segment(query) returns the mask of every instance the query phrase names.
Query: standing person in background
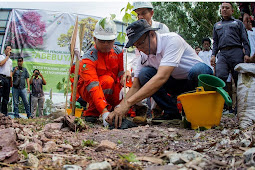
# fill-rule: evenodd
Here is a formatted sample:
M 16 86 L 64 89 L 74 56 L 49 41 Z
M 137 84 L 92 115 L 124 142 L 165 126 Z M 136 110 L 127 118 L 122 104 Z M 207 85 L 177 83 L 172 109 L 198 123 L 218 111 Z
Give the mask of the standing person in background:
M 33 72 L 33 74 L 30 79 L 30 83 L 32 86 L 31 104 L 31 111 L 32 117 L 36 117 L 37 106 L 38 106 L 38 110 L 39 116 L 43 116 L 43 108 L 45 99 L 43 89 L 43 85 L 46 85 L 46 82 L 43 76 L 38 69 L 35 69 Z M 40 75 L 41 79 L 39 77 Z
M 29 104 L 27 98 L 27 93 L 31 93 L 30 92 L 29 74 L 27 70 L 27 69 L 22 66 L 23 64 L 23 59 L 22 57 L 18 57 L 17 62 L 18 62 L 18 66 L 14 67 L 13 70 L 12 77 L 13 75 L 13 84 L 12 91 L 14 106 L 14 117 L 16 118 L 20 118 L 19 113 L 18 102 L 19 104 L 19 97 L 21 97 L 25 108 L 26 114 L 27 112 L 27 117 L 30 118 L 31 116 Z M 26 82 L 27 84 L 27 91 L 26 88 Z
M 214 71 L 214 67 L 212 66 L 211 66 L 210 62 L 212 53 L 211 46 L 211 40 L 207 37 L 205 38 L 203 38 L 202 43 L 203 50 L 198 53 L 199 56 L 205 63 L 206 64 Z
M 11 85 L 12 69 L 12 60 L 10 59 L 11 51 L 12 49 L 10 45 L 6 45 L 8 46 L 5 46 L 4 54 L 2 55 L 0 55 L 0 83 L 1 81 L 0 88 L 0 101 L 2 101 L 2 106 L 1 111 L 6 117 L 8 113 L 7 107 L 9 100 L 10 89 Z
M 250 44 L 250 50 L 251 48 L 250 56 L 250 60 L 249 58 L 247 62 L 255 62 L 255 28 L 253 27 L 252 26 L 251 18 L 250 18 L 249 14 L 245 13 L 244 12 L 242 19 L 243 22 L 247 31 L 248 37 Z
M 250 52 L 250 48 L 246 30 L 243 24 L 240 20 L 235 19 L 232 15 L 234 11 L 233 8 L 232 3 L 228 2 L 223 2 L 221 6 L 221 11 L 222 19 L 214 25 L 213 32 L 213 47 L 211 61 L 211 65 L 215 67 L 216 56 L 217 54 L 217 61 L 215 69 L 217 77 L 221 78 L 225 83 L 231 71 L 235 84 L 237 85 L 238 76 L 238 72 L 233 69 L 237 64 L 245 62 L 249 59 Z M 244 48 L 245 54 L 243 51 Z
M 195 51 L 198 56 L 199 52 L 202 50 L 198 45 L 196 48 L 195 46 Z

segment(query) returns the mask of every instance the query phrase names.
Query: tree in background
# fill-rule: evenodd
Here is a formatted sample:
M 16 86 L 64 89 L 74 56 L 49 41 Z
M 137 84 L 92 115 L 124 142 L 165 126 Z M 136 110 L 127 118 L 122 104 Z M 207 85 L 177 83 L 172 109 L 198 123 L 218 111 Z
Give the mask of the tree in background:
M 89 17 L 84 19 L 83 19 L 79 21 L 79 37 L 81 37 L 82 49 L 80 50 L 85 51 L 86 51 L 94 44 L 93 37 L 93 32 L 95 28 L 95 26 L 97 22 L 97 20 L 93 18 Z M 71 26 L 68 31 L 67 34 L 61 34 L 59 38 L 58 39 L 58 45 L 62 47 L 66 46 L 70 46 L 70 43 L 74 27 L 75 26 Z M 81 35 L 82 34 L 84 35 Z
M 167 25 L 170 31 L 178 33 L 180 35 L 193 47 L 201 45 L 201 40 L 205 37 L 212 37 L 214 24 L 220 20 L 220 2 L 153 2 L 154 10 L 154 19 Z M 234 7 L 234 12 L 233 16 L 238 19 L 240 14 L 236 3 L 232 3 Z
M 34 48 L 40 45 L 43 45 L 43 36 L 46 31 L 46 26 L 45 22 L 41 21 L 41 15 L 38 13 L 34 11 L 27 11 L 22 14 L 21 19 L 20 19 L 16 21 L 12 21 L 10 24 L 10 30 L 7 36 L 7 40 L 6 42 L 12 45 L 14 49 L 21 49 L 20 56 L 24 57 L 23 56 L 23 49 L 26 48 Z

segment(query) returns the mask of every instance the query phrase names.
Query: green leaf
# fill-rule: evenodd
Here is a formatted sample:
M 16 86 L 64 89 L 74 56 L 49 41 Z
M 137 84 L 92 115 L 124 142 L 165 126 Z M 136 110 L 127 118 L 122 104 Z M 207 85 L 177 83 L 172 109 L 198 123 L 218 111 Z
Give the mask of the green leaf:
M 137 13 L 134 11 L 132 11 L 131 14 L 137 17 Z
M 113 20 L 117 17 L 116 16 L 115 14 L 110 14 L 111 16 L 111 18 L 109 19 Z
M 132 5 L 128 2 L 127 6 L 126 7 L 126 12 L 128 10 L 132 10 L 134 6 Z
M 125 8 L 124 6 L 121 10 L 121 13 Z
M 82 146 L 85 147 L 85 146 L 89 147 L 90 146 L 94 146 L 95 144 L 93 140 L 85 140 L 87 141 L 83 140 L 82 142 Z
M 120 158 L 124 160 L 127 160 L 129 162 L 138 162 L 137 158 L 136 160 L 136 155 L 132 153 L 127 154 L 129 155 L 119 155 Z
M 117 37 L 117 39 L 121 44 L 124 43 L 125 43 L 125 39 L 126 33 L 124 33 L 120 32 Z
M 22 150 L 22 154 L 24 155 L 25 159 L 28 159 L 28 152 L 27 154 L 26 150 Z
M 62 88 L 62 84 L 59 82 L 58 81 L 56 88 L 60 91 Z
M 62 80 L 63 84 L 65 81 L 65 77 L 63 77 Z
M 125 14 L 122 19 L 122 20 L 124 23 L 128 23 L 130 14 L 126 13 Z
M 104 18 L 99 21 L 99 25 L 104 29 L 106 18 Z
M 123 142 L 119 140 L 117 142 L 118 144 L 122 144 Z

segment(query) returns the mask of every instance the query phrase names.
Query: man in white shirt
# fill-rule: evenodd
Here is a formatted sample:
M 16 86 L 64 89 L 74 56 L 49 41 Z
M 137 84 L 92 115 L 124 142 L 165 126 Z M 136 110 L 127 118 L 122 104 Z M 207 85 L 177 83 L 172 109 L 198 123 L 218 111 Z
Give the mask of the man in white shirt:
M 126 46 L 126 48 L 133 46 L 147 55 L 147 58 L 140 58 L 136 69 L 134 73 L 134 80 L 133 85 L 127 94 L 125 99 L 121 101 L 120 106 L 114 109 L 106 119 L 111 125 L 114 117 L 115 119 L 115 128 L 120 127 L 122 123 L 122 119 L 125 115 L 131 106 L 145 98 L 152 96 L 156 102 L 164 111 L 164 115 L 156 120 L 161 121 L 175 119 L 181 119 L 181 115 L 179 113 L 175 102 L 173 102 L 173 98 L 182 93 L 188 91 L 195 89 L 198 83 L 198 74 L 212 74 L 212 70 L 201 59 L 195 52 L 193 48 L 181 37 L 177 34 L 172 32 L 171 33 L 163 34 L 156 33 L 157 28 L 152 28 L 144 18 L 129 25 L 126 30 L 129 41 Z M 167 94 L 171 94 L 171 97 Z
M 1 112 L 7 116 L 8 112 L 7 107 L 9 100 L 10 89 L 11 85 L 12 61 L 10 58 L 11 52 L 12 49 L 10 45 L 6 45 L 8 46 L 5 46 L 4 54 L 2 55 L 0 55 L 0 83 L 1 81 L 0 88 L 0 100 L 2 100 L 2 105 Z
M 213 68 L 215 67 L 211 66 L 211 61 L 210 63 L 212 52 L 212 50 L 210 48 L 211 44 L 211 40 L 210 39 L 206 37 L 207 38 L 203 38 L 202 43 L 203 50 L 198 53 L 199 56 L 205 63 L 206 64 L 213 70 L 215 69 Z
M 142 19 L 146 19 L 146 20 L 152 28 L 160 28 L 156 31 L 161 34 L 164 33 L 169 33 L 169 29 L 168 28 L 165 24 L 155 21 L 152 19 L 154 12 L 151 2 L 134 2 L 133 5 L 134 6 L 133 11 L 134 11 L 138 14 L 137 15 L 138 20 Z M 146 111 L 144 110 L 148 110 L 143 108 L 144 107 L 148 107 L 146 99 L 142 100 L 144 101 L 138 102 L 135 106 L 136 112 L 138 117 L 136 117 L 134 118 L 134 122 L 139 123 L 145 123 L 146 121 Z M 142 53 L 141 53 L 136 49 L 134 55 L 129 55 L 128 58 L 128 62 L 127 69 L 131 74 L 131 69 L 134 71 L 136 68 L 138 60 L 142 57 L 142 58 L 147 57 L 146 54 Z M 152 98 L 151 103 L 151 109 L 154 109 L 156 106 L 156 104 L 154 100 Z M 156 110 L 153 112 L 161 112 Z

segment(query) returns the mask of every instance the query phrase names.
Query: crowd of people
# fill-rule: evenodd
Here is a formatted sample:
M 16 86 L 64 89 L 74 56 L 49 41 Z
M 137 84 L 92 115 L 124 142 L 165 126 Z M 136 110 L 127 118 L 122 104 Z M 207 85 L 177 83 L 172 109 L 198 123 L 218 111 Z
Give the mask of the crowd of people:
M 11 52 L 12 48 L 10 44 L 5 46 L 4 54 L 0 56 L 0 89 L 1 107 L 1 111 L 4 115 L 8 116 L 8 110 L 7 106 L 9 101 L 10 89 L 12 87 L 12 94 L 14 113 L 14 118 L 20 118 L 19 109 L 19 98 L 21 97 L 28 118 L 32 118 L 36 116 L 37 107 L 38 107 L 39 115 L 43 115 L 44 98 L 43 85 L 46 85 L 46 81 L 38 69 L 33 70 L 33 74 L 29 81 L 29 74 L 27 70 L 23 65 L 23 58 L 18 56 L 17 61 L 17 66 L 12 68 L 12 61 L 9 57 L 13 54 Z M 31 101 L 31 111 L 30 109 L 30 105 L 27 98 L 27 93 L 30 93 L 30 84 L 32 88 Z
M 125 118 L 131 107 L 133 107 L 136 114 L 133 120 L 136 123 L 146 123 L 147 110 L 160 109 L 159 114 L 153 114 L 152 122 L 157 123 L 161 123 L 168 120 L 177 119 L 181 119 L 181 115 L 177 107 L 177 96 L 185 92 L 193 90 L 198 86 L 198 74 L 207 74 L 214 75 L 226 82 L 233 80 L 236 86 L 238 78 L 238 72 L 234 70 L 235 66 L 240 63 L 255 61 L 255 51 L 254 47 L 255 39 L 255 33 L 251 23 L 251 18 L 249 14 L 244 12 L 246 6 L 242 5 L 242 15 L 241 20 L 235 19 L 232 15 L 234 11 L 231 2 L 223 2 L 221 5 L 221 20 L 214 24 L 212 38 L 213 41 L 211 49 L 211 38 L 205 37 L 202 41 L 202 48 L 198 47 L 194 49 L 177 33 L 171 32 L 165 24 L 157 22 L 152 19 L 154 12 L 151 2 L 133 2 L 133 9 L 137 14 L 138 20 L 130 24 L 126 30 L 128 41 L 124 48 L 135 47 L 134 55 L 129 55 L 128 63 L 123 63 L 123 55 L 124 51 L 114 45 L 117 34 L 116 26 L 114 22 L 108 18 L 103 22 L 98 20 L 93 34 L 95 45 L 83 55 L 79 66 L 78 95 L 88 103 L 88 108 L 84 112 L 85 121 L 95 123 L 101 115 L 102 117 L 104 126 L 114 125 L 116 129 L 121 126 Z M 39 108 L 39 113 L 41 116 L 44 100 L 42 86 L 47 83 L 39 71 L 34 69 L 33 76 L 29 79 L 29 75 L 26 69 L 22 67 L 23 59 L 18 57 L 18 66 L 11 69 L 12 62 L 9 58 L 11 50 L 11 46 L 6 46 L 4 55 L 0 56 L 0 72 L 2 105 L 2 112 L 7 115 L 7 105 L 9 97 L 9 90 L 2 90 L 9 87 L 13 84 L 12 90 L 13 94 L 15 115 L 18 115 L 17 100 L 21 95 L 28 117 L 34 117 L 37 104 Z M 32 84 L 32 112 L 30 113 L 28 104 L 24 94 L 26 93 L 25 86 L 25 82 L 27 82 L 27 92 Z M 129 83 L 130 80 L 132 82 L 125 95 L 119 95 L 125 83 Z M 124 71 L 124 64 L 128 64 L 128 70 Z M 11 77 L 13 77 L 13 83 L 11 83 Z M 19 76 L 21 80 L 17 80 Z M 17 87 L 16 82 L 19 82 Z

